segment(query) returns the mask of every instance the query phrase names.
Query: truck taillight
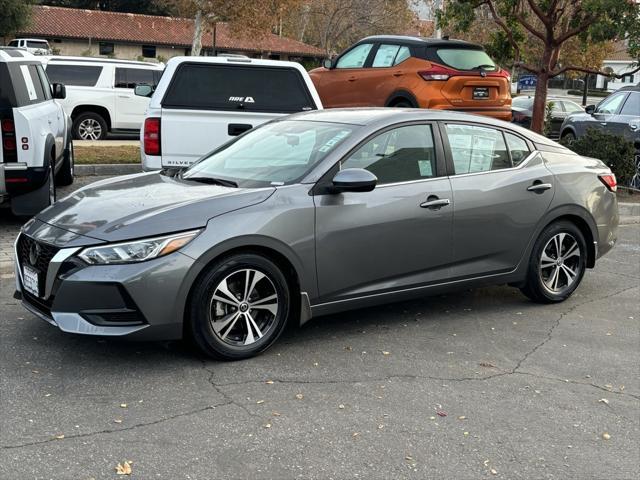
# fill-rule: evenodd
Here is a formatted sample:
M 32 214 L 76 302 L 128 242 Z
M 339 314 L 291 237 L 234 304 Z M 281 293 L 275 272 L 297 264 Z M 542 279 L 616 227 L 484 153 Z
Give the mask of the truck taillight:
M 15 133 L 15 124 L 13 118 L 4 118 L 0 120 L 0 129 L 3 153 L 5 162 L 13 162 L 17 161 L 17 145 Z
M 146 155 L 155 155 L 153 156 L 161 155 L 161 139 L 160 135 L 161 127 L 161 118 L 151 117 L 153 118 L 146 118 L 144 124 L 144 133 L 143 135 L 144 151 Z
M 598 175 L 598 177 L 602 183 L 606 186 L 608 190 L 612 192 L 616 192 L 617 190 L 617 178 L 616 180 L 615 174 L 611 173 L 607 174 L 602 174 Z
M 15 132 L 15 125 L 13 120 L 11 119 L 3 119 L 0 124 L 1 125 L 2 133 L 5 134 L 14 134 Z

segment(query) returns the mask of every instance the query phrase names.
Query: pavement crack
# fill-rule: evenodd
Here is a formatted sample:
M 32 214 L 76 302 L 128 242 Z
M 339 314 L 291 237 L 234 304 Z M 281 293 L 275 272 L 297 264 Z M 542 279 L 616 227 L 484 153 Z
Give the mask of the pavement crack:
M 126 427 L 118 428 L 109 428 L 97 431 L 67 435 L 61 439 L 55 437 L 26 443 L 11 445 L 1 445 L 0 449 L 5 450 L 9 450 L 46 444 L 54 442 L 59 442 L 73 439 L 84 438 L 88 438 L 99 435 L 112 433 L 116 433 L 134 430 L 143 427 L 156 425 L 179 418 L 195 415 L 221 407 L 232 404 L 232 402 L 223 402 L 223 403 L 212 405 L 189 411 L 176 414 L 151 421 L 140 423 Z

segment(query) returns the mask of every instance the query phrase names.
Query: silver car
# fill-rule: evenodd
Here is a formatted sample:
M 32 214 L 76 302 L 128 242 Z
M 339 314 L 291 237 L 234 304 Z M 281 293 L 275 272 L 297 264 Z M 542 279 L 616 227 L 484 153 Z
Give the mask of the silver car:
M 263 352 L 278 338 L 287 323 L 302 324 L 313 317 L 479 285 L 508 284 L 518 288 L 535 303 L 562 302 L 574 292 L 587 269 L 615 245 L 618 220 L 615 175 L 599 160 L 581 157 L 550 140 L 516 126 L 488 118 L 443 111 L 387 109 L 345 109 L 301 113 L 267 123 L 227 143 L 187 169 L 133 175 L 101 181 L 81 189 L 40 213 L 25 225 L 16 242 L 17 295 L 28 310 L 66 332 L 137 339 L 175 339 L 190 336 L 205 353 L 223 359 L 241 359 Z

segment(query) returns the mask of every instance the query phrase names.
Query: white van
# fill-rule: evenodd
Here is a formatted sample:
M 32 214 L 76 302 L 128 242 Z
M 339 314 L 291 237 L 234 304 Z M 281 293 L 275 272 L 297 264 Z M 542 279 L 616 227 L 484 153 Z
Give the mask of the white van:
M 161 76 L 164 65 L 155 63 L 97 58 L 57 56 L 43 58 L 49 80 L 54 83 L 65 84 L 67 96 L 61 103 L 65 110 L 71 117 L 73 122 L 72 129 L 74 138 L 82 140 L 103 140 L 109 132 L 139 132 L 150 99 L 134 95 L 134 87 L 138 84 L 156 86 Z
M 165 71 L 151 99 L 141 134 L 141 148 L 142 166 L 145 171 L 188 166 L 202 156 L 231 139 L 258 125 L 277 117 L 302 111 L 322 109 L 321 101 L 306 70 L 298 63 L 284 61 L 221 57 L 174 57 L 168 61 Z M 137 95 L 151 95 L 153 88 L 141 86 L 136 89 Z

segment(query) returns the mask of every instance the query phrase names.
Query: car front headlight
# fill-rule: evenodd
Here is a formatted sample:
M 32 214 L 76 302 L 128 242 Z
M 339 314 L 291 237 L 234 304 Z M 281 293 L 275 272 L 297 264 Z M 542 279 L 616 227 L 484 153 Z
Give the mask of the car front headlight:
M 86 248 L 80 252 L 79 257 L 86 262 L 90 264 L 120 264 L 125 263 L 140 262 L 163 256 L 178 250 L 184 246 L 197 236 L 200 230 L 194 230 L 160 237 L 149 238 L 135 241 L 116 243 Z

